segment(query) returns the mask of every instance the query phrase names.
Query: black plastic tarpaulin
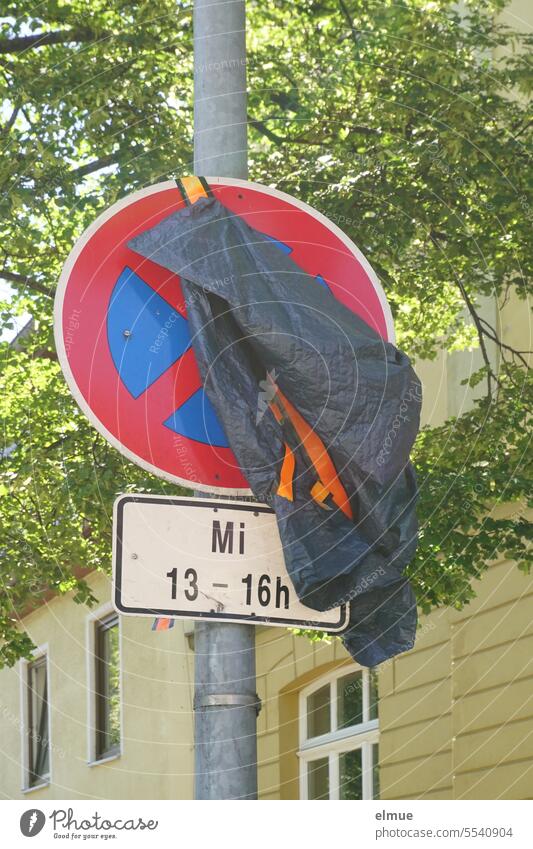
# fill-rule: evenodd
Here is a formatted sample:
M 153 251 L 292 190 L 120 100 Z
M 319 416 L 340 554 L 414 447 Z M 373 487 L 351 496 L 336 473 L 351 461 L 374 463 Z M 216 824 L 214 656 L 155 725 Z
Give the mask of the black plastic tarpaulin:
M 416 599 L 403 571 L 415 552 L 417 537 L 415 476 L 408 457 L 419 426 L 421 386 L 407 357 L 338 301 L 322 284 L 305 272 L 269 238 L 251 228 L 212 197 L 202 197 L 130 241 L 129 248 L 181 276 L 194 350 L 207 395 L 218 415 L 235 456 L 256 498 L 271 504 L 276 513 L 288 571 L 301 602 L 322 611 L 350 601 L 350 625 L 343 635 L 344 646 L 360 664 L 372 666 L 413 646 L 416 627 Z

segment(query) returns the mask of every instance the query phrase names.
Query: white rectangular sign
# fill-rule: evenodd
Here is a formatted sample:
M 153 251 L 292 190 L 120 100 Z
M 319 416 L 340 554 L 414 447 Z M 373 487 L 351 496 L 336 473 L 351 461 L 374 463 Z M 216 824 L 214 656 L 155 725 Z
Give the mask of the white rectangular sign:
M 344 606 L 321 612 L 308 608 L 299 601 L 287 572 L 275 514 L 268 506 L 256 503 L 185 497 L 176 498 L 139 494 L 119 496 L 114 505 L 113 596 L 115 608 L 122 614 L 259 623 L 283 626 L 292 626 L 336 632 L 343 630 L 348 622 L 348 608 Z

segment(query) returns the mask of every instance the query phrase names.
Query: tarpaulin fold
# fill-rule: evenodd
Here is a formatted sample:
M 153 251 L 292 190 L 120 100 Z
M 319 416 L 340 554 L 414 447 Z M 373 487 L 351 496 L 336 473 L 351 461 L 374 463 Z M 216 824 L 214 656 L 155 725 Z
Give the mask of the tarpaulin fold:
M 413 592 L 404 572 L 416 549 L 417 527 L 415 508 L 417 489 L 409 454 L 419 426 L 421 388 L 408 357 L 337 300 L 326 287 L 302 269 L 269 238 L 209 196 L 174 213 L 129 242 L 129 248 L 180 276 L 195 355 L 208 397 L 217 412 L 233 452 L 256 498 L 271 504 L 276 512 L 287 568 L 299 598 L 309 606 L 322 611 L 350 601 L 350 625 L 342 637 L 346 647 L 360 664 L 372 666 L 413 646 L 416 627 L 416 606 Z M 348 498 L 351 517 L 328 497 L 321 503 L 310 495 L 317 481 L 317 470 L 290 421 L 273 416 L 272 400 L 278 389 L 324 444 Z M 282 464 L 287 450 L 295 461 L 291 500 L 278 494 Z

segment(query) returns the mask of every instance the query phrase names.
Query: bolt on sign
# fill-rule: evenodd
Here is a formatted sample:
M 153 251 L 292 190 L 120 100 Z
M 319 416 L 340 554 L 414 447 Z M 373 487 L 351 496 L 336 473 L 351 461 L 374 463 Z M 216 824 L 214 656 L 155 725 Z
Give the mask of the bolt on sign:
M 118 612 L 127 615 L 203 619 L 297 627 L 330 631 L 342 631 L 348 620 L 347 606 L 320 612 L 307 607 L 298 600 L 285 567 L 284 557 L 274 512 L 268 506 L 255 503 L 181 497 L 177 498 L 136 494 L 120 495 L 114 506 L 114 540 L 113 563 L 114 605 Z

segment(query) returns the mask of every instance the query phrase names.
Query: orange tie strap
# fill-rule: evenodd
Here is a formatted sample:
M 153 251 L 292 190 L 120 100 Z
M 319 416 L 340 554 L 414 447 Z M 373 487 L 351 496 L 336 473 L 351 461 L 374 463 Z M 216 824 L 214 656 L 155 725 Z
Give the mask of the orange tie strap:
M 160 617 L 159 618 L 155 618 L 152 626 L 152 630 L 159 631 L 168 630 L 174 627 L 174 618 Z
M 321 506 L 325 509 L 330 509 L 324 503 L 330 494 L 330 490 L 326 487 L 318 480 L 313 486 L 310 491 L 312 498 Z
M 280 480 L 277 492 L 279 496 L 283 497 L 292 502 L 294 500 L 293 493 L 293 481 L 296 463 L 294 453 L 286 442 L 285 444 L 285 454 L 280 476 Z
M 323 503 L 326 497 L 331 494 L 333 501 L 349 519 L 353 520 L 353 514 L 347 493 L 338 476 L 334 465 L 322 440 L 276 385 L 276 394 L 270 406 L 278 422 L 282 422 L 284 418 L 288 419 L 292 425 L 318 476 L 320 488 L 313 487 L 311 495 L 319 503 Z
M 212 194 L 205 178 L 192 175 L 184 177 L 176 181 L 178 186 L 187 205 L 192 205 L 201 197 L 208 197 Z

